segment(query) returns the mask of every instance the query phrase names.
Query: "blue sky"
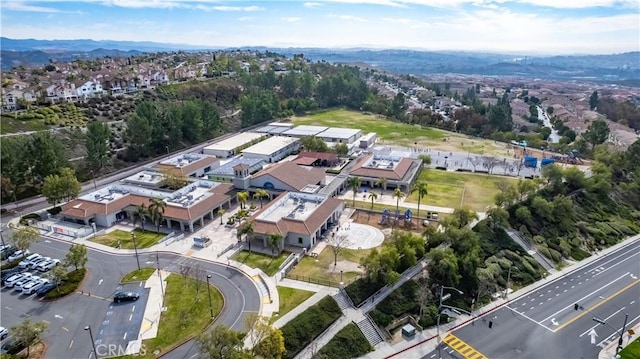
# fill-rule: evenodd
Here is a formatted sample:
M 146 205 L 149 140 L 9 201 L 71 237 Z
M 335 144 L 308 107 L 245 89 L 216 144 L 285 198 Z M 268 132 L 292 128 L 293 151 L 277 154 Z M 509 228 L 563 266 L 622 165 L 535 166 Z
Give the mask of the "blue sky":
M 1 36 L 13 38 L 120 40 L 165 42 L 215 47 L 265 46 L 294 47 L 341 47 L 408 48 L 434 50 L 491 51 L 540 54 L 609 53 L 640 50 L 640 2 L 636 0 L 333 0 L 297 1 L 149 0 L 22 1 L 14 0 L 0 0 Z

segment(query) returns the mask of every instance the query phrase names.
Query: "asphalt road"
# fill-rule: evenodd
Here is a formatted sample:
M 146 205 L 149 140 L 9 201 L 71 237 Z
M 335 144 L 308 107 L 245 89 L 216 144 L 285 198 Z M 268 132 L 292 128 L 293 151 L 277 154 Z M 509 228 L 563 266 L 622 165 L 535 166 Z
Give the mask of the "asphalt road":
M 475 321 L 474 325 L 465 325 L 451 333 L 486 357 L 491 358 L 549 358 L 596 358 L 601 349 L 613 340 L 617 340 L 617 336 L 624 322 L 625 314 L 628 314 L 628 326 L 640 322 L 640 247 L 640 240 L 636 240 L 621 249 L 606 255 L 557 279 L 550 282 Z M 423 357 L 431 359 L 439 357 L 436 350 Z M 444 346 L 441 352 L 450 355 L 452 348 Z M 606 324 L 600 324 L 594 321 L 594 317 L 604 320 Z M 461 358 L 466 356 L 456 352 L 452 356 Z M 576 303 L 581 307 L 577 310 L 573 309 Z M 493 325 L 492 329 L 487 328 L 490 321 Z
M 115 255 L 88 248 L 87 276 L 81 288 L 83 294 L 77 293 L 53 302 L 42 302 L 33 296 L 26 298 L 14 292 L 4 289 L 0 292 L 2 307 L 0 311 L 3 326 L 10 327 L 19 323 L 28 318 L 34 321 L 44 320 L 48 322 L 48 330 L 44 337 L 48 346 L 46 358 L 87 358 L 91 352 L 91 341 L 84 327 L 89 325 L 97 341 L 108 311 L 112 309 L 112 297 L 119 286 L 119 279 L 136 268 L 135 255 Z M 245 330 L 244 325 L 245 315 L 259 312 L 261 299 L 258 290 L 250 278 L 233 268 L 218 264 L 180 256 L 175 254 L 158 252 L 161 268 L 178 273 L 180 265 L 199 266 L 212 276 L 210 282 L 221 291 L 225 299 L 225 308 L 215 321 L 237 330 Z M 40 242 L 31 245 L 31 251 L 55 258 L 64 258 L 71 244 L 65 242 L 43 238 Z M 192 340 L 172 352 L 165 357 L 191 357 L 199 351 Z M 139 255 L 141 266 L 156 265 L 156 252 Z M 146 303 L 146 299 L 135 302 L 137 307 Z M 144 313 L 144 308 L 138 307 L 135 312 Z M 128 321 L 127 315 L 123 320 Z

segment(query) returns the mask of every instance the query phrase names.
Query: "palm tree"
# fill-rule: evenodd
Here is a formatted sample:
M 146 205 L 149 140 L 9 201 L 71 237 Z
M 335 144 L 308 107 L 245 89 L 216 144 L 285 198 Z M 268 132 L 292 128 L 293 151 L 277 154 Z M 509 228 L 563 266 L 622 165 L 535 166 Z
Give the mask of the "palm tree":
M 410 193 L 412 194 L 416 191 L 418 195 L 417 216 L 415 216 L 419 219 L 421 199 L 428 195 L 428 186 L 426 182 L 424 181 L 419 181 L 411 188 Z
M 276 258 L 275 257 L 275 251 L 280 249 L 280 244 L 283 239 L 282 235 L 278 233 L 272 233 L 268 235 L 268 243 L 272 251 L 272 257 Z
M 220 224 L 223 225 L 223 215 L 227 212 L 222 208 L 221 207 L 218 211 L 218 213 L 220 217 Z
M 263 206 L 263 198 L 267 198 L 270 196 L 268 192 L 266 190 L 262 189 L 258 189 L 253 195 L 254 199 L 258 199 L 260 202 L 260 208 L 264 207 Z
M 355 207 L 355 200 L 357 192 L 360 187 L 361 183 L 361 181 L 360 177 L 354 176 L 355 177 L 350 177 L 348 180 L 348 188 L 349 188 L 354 191 L 353 192 L 353 207 Z
M 395 188 L 393 192 L 393 198 L 396 198 L 397 203 L 396 208 L 396 213 L 400 212 L 399 211 L 399 201 L 406 195 L 399 189 L 401 188 Z
M 246 191 L 241 192 L 237 193 L 237 197 L 240 204 L 240 208 L 243 209 L 248 200 L 249 196 L 249 193 Z
M 146 217 L 148 213 L 147 209 L 144 204 L 142 204 L 135 207 L 135 210 L 132 215 L 133 219 L 133 224 L 135 228 L 135 226 L 137 221 L 140 220 L 142 230 L 144 233 L 144 224 L 146 220 Z
M 248 244 L 248 248 L 250 253 L 251 253 L 251 240 L 250 240 L 254 233 L 254 223 L 251 221 L 247 221 L 239 228 L 238 228 L 236 236 L 239 241 L 241 240 L 242 235 L 246 235 L 246 240 Z
M 378 179 L 376 182 L 377 185 L 381 186 L 381 196 L 383 195 L 385 190 L 386 190 L 388 181 L 387 178 L 381 177 L 383 178 Z
M 163 215 L 167 204 L 162 198 L 153 198 L 150 200 L 151 204 L 147 207 L 152 219 L 155 223 L 157 227 L 157 232 L 160 233 L 160 226 L 163 219 Z
M 371 208 L 373 211 L 374 201 L 377 200 L 378 196 L 375 192 L 374 192 L 370 192 L 369 195 L 369 199 L 371 199 Z

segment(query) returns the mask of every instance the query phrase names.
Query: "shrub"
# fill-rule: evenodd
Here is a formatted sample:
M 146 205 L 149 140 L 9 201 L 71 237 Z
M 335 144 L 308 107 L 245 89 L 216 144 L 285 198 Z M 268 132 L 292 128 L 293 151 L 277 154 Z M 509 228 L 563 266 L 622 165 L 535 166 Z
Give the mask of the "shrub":
M 384 286 L 384 283 L 374 281 L 368 277 L 363 278 L 359 278 L 352 283 L 345 287 L 345 290 L 356 306 L 359 305 L 377 291 Z
M 3 270 L 10 269 L 15 267 L 21 262 L 22 258 L 19 258 L 11 262 L 7 262 L 1 265 L 0 269 Z
M 336 320 L 339 318 L 342 313 L 339 307 L 335 301 L 331 296 L 326 296 L 317 303 L 306 310 L 281 328 L 284 337 L 286 352 L 283 359 L 293 358 Z
M 45 295 L 43 299 L 54 299 L 63 297 L 76 291 L 79 286 L 84 278 L 86 273 L 85 268 L 80 268 L 76 270 L 68 272 L 63 282 L 57 288 L 52 290 Z
M 317 353 L 320 358 L 343 358 L 348 359 L 353 358 L 357 358 L 364 355 L 373 350 L 361 331 L 355 324 L 351 323 L 341 330 Z

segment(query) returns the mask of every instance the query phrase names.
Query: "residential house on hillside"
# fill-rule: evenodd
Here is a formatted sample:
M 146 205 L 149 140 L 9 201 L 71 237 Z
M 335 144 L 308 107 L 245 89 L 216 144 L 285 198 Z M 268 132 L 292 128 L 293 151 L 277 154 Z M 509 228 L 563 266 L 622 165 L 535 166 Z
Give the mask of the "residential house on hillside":
M 77 93 L 80 98 L 85 99 L 91 97 L 101 96 L 104 92 L 102 86 L 99 82 L 95 81 L 86 81 L 80 86 L 76 88 Z
M 74 102 L 78 100 L 77 92 L 74 84 L 66 81 L 61 81 L 60 83 L 51 85 L 46 88 L 46 97 L 49 102 L 56 103 L 62 101 Z
M 23 100 L 28 103 L 34 103 L 37 98 L 34 92 L 27 89 L 23 90 L 14 89 L 2 94 L 2 107 L 3 111 L 14 111 L 19 109 L 19 100 Z

